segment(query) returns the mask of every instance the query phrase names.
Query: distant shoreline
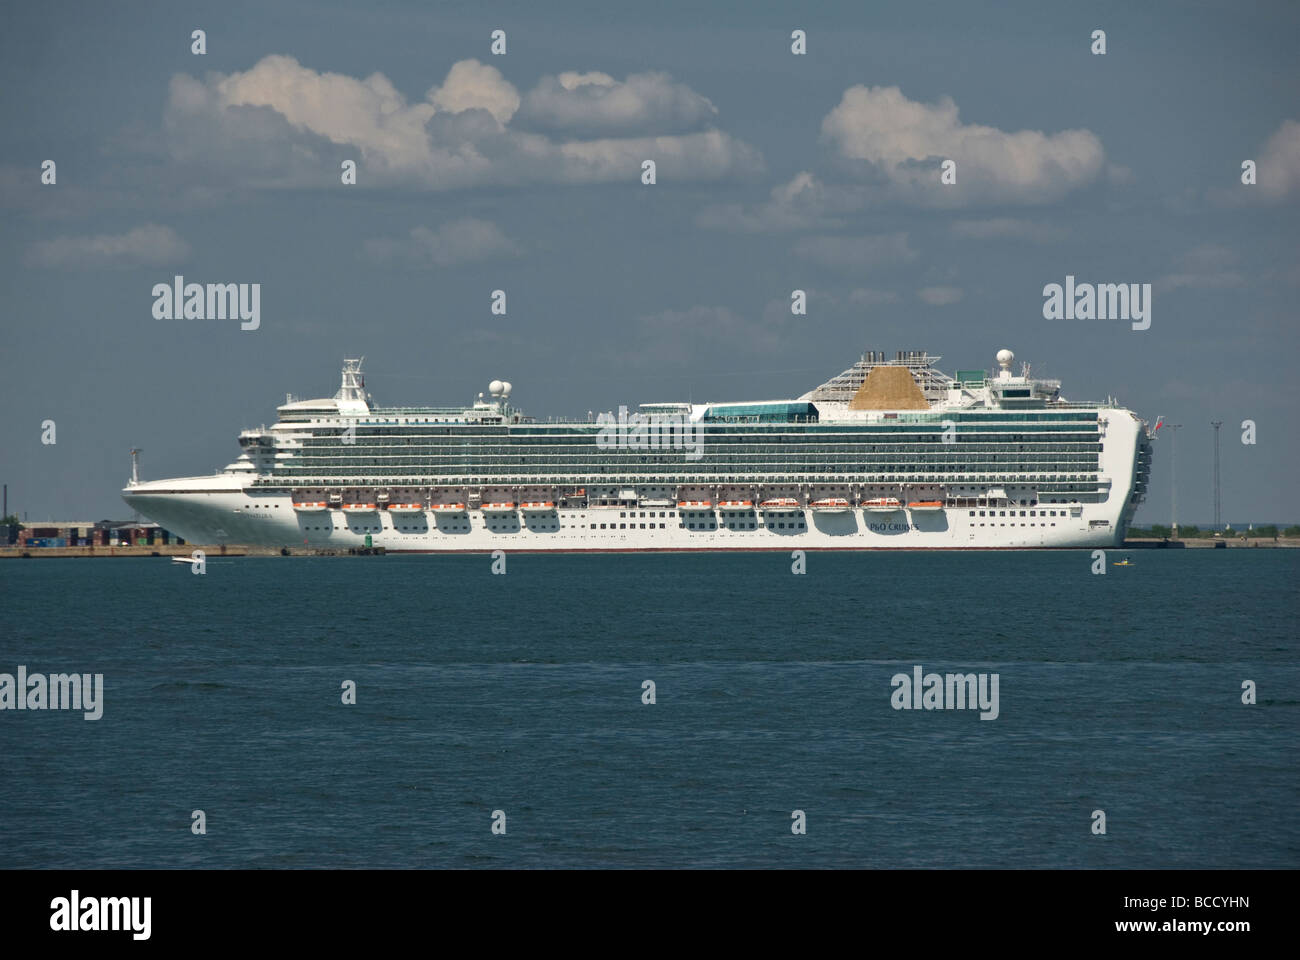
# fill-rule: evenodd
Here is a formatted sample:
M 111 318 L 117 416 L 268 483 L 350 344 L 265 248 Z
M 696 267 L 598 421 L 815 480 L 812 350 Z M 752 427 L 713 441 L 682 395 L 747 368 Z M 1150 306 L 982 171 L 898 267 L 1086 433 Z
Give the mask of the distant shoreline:
M 0 546 L 0 559 L 51 559 L 149 557 L 189 557 L 197 550 L 203 551 L 206 557 L 270 557 L 375 556 L 386 554 L 385 548 L 366 548 L 322 549 L 303 547 L 276 547 L 233 545 L 161 545 L 116 547 L 104 546 L 50 547 Z M 1145 549 L 1281 549 L 1300 548 L 1300 538 L 1280 537 L 1276 541 L 1271 538 L 1166 540 L 1155 538 L 1137 538 L 1125 540 L 1121 547 L 1104 548 L 1111 551 Z M 1041 548 L 1017 547 L 1006 550 L 1088 550 L 1084 547 Z M 598 553 L 603 551 L 531 551 L 522 548 L 519 553 Z M 966 552 L 959 549 L 948 550 L 934 549 L 927 552 Z M 734 551 L 719 550 L 706 552 L 759 552 L 751 550 Z M 773 548 L 770 552 L 782 552 L 783 548 Z M 848 549 L 842 552 L 867 552 Z

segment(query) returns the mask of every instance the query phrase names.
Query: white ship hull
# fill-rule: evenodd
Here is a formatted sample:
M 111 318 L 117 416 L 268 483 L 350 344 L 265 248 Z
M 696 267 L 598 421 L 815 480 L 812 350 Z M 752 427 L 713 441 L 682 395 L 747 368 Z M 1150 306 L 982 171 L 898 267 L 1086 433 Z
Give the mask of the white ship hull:
M 1106 548 L 1120 545 L 1122 496 L 1112 503 L 989 510 L 958 508 L 883 516 L 856 506 L 842 514 L 824 514 L 803 508 L 791 513 L 682 511 L 669 509 L 558 509 L 548 514 L 485 514 L 474 508 L 463 513 L 378 511 L 360 516 L 337 509 L 311 514 L 296 514 L 289 496 L 248 495 L 240 488 L 222 490 L 220 476 L 144 483 L 132 488 L 127 498 L 133 507 L 191 543 L 346 549 L 369 545 L 397 553 L 481 553 L 496 550 L 542 552 L 607 552 L 795 550 Z

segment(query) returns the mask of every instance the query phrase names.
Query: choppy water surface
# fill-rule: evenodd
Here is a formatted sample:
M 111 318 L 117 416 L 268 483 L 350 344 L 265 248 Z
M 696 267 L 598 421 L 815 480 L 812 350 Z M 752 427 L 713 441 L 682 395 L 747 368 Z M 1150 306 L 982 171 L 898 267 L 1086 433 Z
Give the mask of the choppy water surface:
M 491 575 L 488 556 L 211 560 L 203 577 L 162 559 L 0 561 L 0 671 L 104 673 L 104 717 L 94 722 L 66 712 L 0 712 L 0 867 L 430 867 L 435 866 L 1296 867 L 1300 859 L 1296 746 L 1300 725 L 1300 551 L 1136 551 L 1133 566 L 1092 576 L 1087 552 L 810 554 L 802 577 L 784 555 L 509 556 L 506 576 Z M 975 710 L 893 710 L 891 676 L 931 671 L 999 674 L 999 717 L 982 721 Z M 192 810 L 206 812 L 207 836 L 190 833 Z M 1242 705 L 1242 681 L 1257 683 L 1258 704 Z M 357 704 L 341 704 L 342 681 L 356 681 Z M 807 835 L 791 835 L 793 810 L 806 813 Z M 1106 836 L 1091 833 L 1094 809 L 1106 811 Z M 506 835 L 491 833 L 493 810 L 506 812 Z M 657 703 L 642 704 L 643 680 L 654 680 Z

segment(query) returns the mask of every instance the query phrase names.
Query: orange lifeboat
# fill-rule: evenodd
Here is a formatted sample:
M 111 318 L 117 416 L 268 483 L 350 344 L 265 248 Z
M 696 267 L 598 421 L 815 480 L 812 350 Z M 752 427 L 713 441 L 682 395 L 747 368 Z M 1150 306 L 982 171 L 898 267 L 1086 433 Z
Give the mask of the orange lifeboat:
M 867 512 L 878 513 L 894 513 L 903 508 L 898 498 L 889 498 L 875 498 L 869 499 L 863 502 L 863 506 Z
M 935 500 L 928 500 L 926 501 L 914 501 L 908 503 L 908 509 L 914 512 L 941 512 L 943 509 L 943 501 Z
M 837 514 L 849 512 L 852 509 L 849 500 L 842 498 L 823 498 L 811 502 L 810 507 L 814 512 L 823 513 Z

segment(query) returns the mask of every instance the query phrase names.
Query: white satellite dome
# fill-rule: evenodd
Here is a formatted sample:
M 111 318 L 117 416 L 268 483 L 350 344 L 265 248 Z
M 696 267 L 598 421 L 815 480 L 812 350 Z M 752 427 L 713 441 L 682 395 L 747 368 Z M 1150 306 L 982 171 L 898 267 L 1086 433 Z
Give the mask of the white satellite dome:
M 1015 356 L 1011 350 L 1007 349 L 998 350 L 996 357 L 998 363 L 1004 368 L 1009 367 L 1014 360 Z
M 489 385 L 489 393 L 493 396 L 497 396 L 502 393 L 504 385 L 502 381 L 498 379 L 493 379 Z
M 512 390 L 512 384 L 506 380 L 501 382 L 501 392 L 503 397 L 508 397 Z

